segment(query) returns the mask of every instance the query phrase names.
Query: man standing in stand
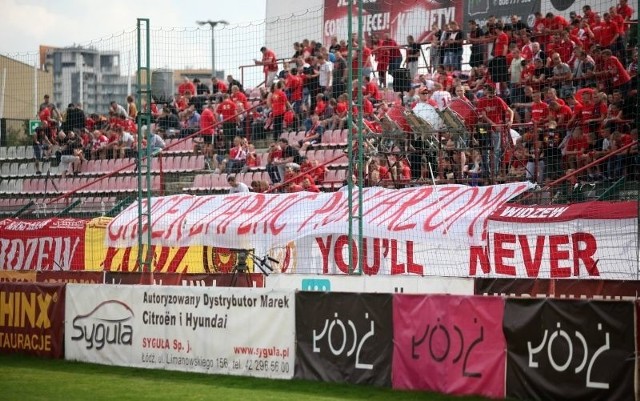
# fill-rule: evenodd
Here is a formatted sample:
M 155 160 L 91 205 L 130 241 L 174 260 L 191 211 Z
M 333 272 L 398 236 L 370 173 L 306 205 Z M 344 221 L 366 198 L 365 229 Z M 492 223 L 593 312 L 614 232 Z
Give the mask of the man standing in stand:
M 514 117 L 514 113 L 501 98 L 497 97 L 495 88 L 492 85 L 485 87 L 485 95 L 477 101 L 476 107 L 479 115 L 479 124 L 479 130 L 483 124 L 485 132 L 480 132 L 478 138 L 482 152 L 484 174 L 488 177 L 492 173 L 496 175 L 500 168 L 502 152 L 502 132 L 506 132 L 507 140 L 511 140 L 509 132 Z
M 271 50 L 263 46 L 260 50 L 263 56 L 261 61 L 254 59 L 255 65 L 262 65 L 265 76 L 265 87 L 270 88 L 274 80 L 278 71 L 278 65 L 275 53 Z

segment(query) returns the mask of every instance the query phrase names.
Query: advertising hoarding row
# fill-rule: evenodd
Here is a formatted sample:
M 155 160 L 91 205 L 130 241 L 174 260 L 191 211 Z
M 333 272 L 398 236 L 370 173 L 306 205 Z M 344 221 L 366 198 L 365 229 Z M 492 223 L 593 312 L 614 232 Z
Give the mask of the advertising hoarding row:
M 320 381 L 358 383 L 387 387 L 462 395 L 475 394 L 493 398 L 550 399 L 638 400 L 634 385 L 638 344 L 636 329 L 639 302 L 582 300 L 514 299 L 500 297 L 279 291 L 275 290 L 164 286 L 6 283 L 0 284 L 0 353 L 15 352 L 111 365 L 285 379 L 295 378 Z

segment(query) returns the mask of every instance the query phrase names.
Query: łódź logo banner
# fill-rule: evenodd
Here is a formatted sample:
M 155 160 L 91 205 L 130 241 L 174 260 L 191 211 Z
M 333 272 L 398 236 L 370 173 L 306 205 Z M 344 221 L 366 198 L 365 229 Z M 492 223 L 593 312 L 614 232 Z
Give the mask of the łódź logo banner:
M 556 400 L 562 399 L 585 400 L 632 400 L 634 389 L 635 349 L 634 303 L 629 301 L 596 301 L 508 299 L 505 306 L 504 329 L 507 345 L 507 373 L 506 396 L 521 399 Z
M 392 294 L 366 294 L 299 292 L 296 295 L 296 333 L 297 341 L 295 378 L 328 382 L 346 382 L 358 384 L 370 384 L 387 387 L 391 387 L 391 367 L 393 346 L 392 327 Z
M 496 297 L 480 297 L 405 295 L 395 295 L 393 302 L 394 331 L 393 388 L 416 390 L 423 390 L 460 395 L 476 394 L 494 398 L 504 398 L 505 340 L 502 330 L 502 320 L 504 308 L 504 299 Z

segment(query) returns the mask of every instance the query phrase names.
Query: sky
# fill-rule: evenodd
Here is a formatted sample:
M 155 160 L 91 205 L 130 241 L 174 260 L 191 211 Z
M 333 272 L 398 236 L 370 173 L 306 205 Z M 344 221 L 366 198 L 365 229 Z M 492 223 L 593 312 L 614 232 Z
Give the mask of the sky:
M 264 20 L 267 0 L 107 0 L 100 1 L 91 0 L 0 0 L 0 7 L 3 17 L 0 26 L 0 54 L 25 53 L 37 52 L 40 44 L 59 47 L 85 43 L 121 32 L 135 29 L 137 18 L 149 18 L 152 27 L 197 27 L 195 20 L 226 20 L 232 24 L 236 24 Z

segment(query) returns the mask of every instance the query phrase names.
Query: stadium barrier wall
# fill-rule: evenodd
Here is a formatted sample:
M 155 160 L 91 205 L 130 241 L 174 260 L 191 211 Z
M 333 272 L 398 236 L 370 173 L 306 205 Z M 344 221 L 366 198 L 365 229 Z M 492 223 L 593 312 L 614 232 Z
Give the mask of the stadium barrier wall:
M 307 291 L 369 293 L 396 293 L 429 294 L 474 295 L 474 279 L 454 277 L 425 277 L 421 278 L 408 276 L 402 276 L 332 275 L 276 274 L 265 278 L 265 286 L 270 289 Z
M 378 386 L 461 395 L 480 395 L 493 398 L 546 399 L 640 400 L 635 384 L 638 377 L 638 324 L 640 302 L 626 301 L 530 299 L 487 296 L 367 294 L 336 292 L 302 292 L 256 289 L 124 285 L 0 283 L 0 351 L 36 355 L 112 365 L 286 379 L 296 378 L 332 382 L 365 383 Z M 51 344 L 49 349 L 32 345 Z
M 223 287 L 255 287 L 260 288 L 265 286 L 265 276 L 261 273 L 192 273 L 160 273 L 120 272 L 76 271 L 42 271 L 29 270 L 25 271 L 0 271 L 0 282 L 51 283 L 105 284 L 146 284 L 178 286 Z

